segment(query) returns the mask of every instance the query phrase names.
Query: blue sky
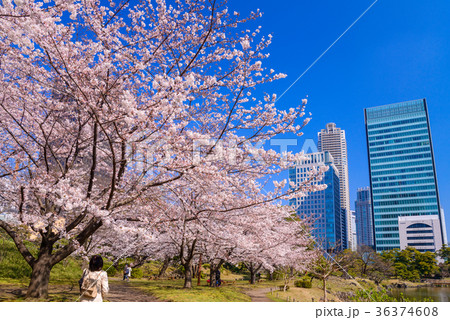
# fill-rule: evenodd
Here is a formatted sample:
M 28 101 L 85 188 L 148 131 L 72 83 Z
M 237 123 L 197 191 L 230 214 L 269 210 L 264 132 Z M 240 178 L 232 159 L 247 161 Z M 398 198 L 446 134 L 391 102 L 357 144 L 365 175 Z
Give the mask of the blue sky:
M 379 0 L 369 12 L 278 102 L 278 107 L 287 108 L 299 104 L 300 100 L 307 95 L 309 100 L 307 111 L 312 112 L 312 120 L 304 130 L 304 138 L 317 139 L 317 132 L 329 122 L 335 122 L 338 127 L 346 130 L 348 148 L 350 193 L 352 208 L 356 195 L 356 188 L 369 185 L 363 108 L 422 98 L 427 98 L 440 195 L 442 206 L 446 212 L 447 230 L 450 235 L 450 166 L 448 162 L 450 147 L 448 140 L 450 93 L 450 9 L 450 0 Z M 273 34 L 273 42 L 269 50 L 271 57 L 264 63 L 278 72 L 285 72 L 289 76 L 270 87 L 270 92 L 280 94 L 370 5 L 375 0 L 300 0 L 296 1 L 280 0 L 276 1 L 262 0 L 229 0 L 229 11 L 238 11 L 243 15 L 258 8 L 265 14 L 256 24 L 262 26 L 262 34 Z M 288 149 L 297 152 L 299 147 Z M 299 140 L 300 147 L 304 140 Z

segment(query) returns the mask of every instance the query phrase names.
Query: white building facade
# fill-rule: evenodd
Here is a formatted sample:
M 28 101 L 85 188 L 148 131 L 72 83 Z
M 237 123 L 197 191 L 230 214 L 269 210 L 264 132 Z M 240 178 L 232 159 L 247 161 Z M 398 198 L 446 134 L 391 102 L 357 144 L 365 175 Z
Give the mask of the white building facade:
M 399 216 L 398 219 L 400 246 L 401 251 L 407 247 L 413 247 L 421 252 L 435 252 L 441 249 L 443 242 L 441 231 L 440 219 L 438 215 L 424 215 L 420 216 Z
M 346 211 L 346 230 L 348 245 L 346 247 L 356 251 L 356 244 L 353 240 L 352 215 L 350 208 L 349 183 L 348 174 L 348 169 L 347 146 L 345 134 L 345 130 L 336 127 L 336 123 L 327 123 L 326 129 L 322 129 L 318 134 L 318 152 L 329 151 L 334 159 L 334 163 L 339 172 L 340 190 L 340 197 L 341 207 Z

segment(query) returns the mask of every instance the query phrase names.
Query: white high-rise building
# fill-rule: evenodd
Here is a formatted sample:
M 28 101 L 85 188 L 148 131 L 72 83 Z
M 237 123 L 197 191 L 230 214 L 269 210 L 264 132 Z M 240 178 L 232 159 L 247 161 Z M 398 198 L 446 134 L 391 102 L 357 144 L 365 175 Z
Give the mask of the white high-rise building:
M 356 243 L 354 243 L 353 239 L 352 216 L 350 208 L 349 183 L 348 178 L 348 169 L 347 146 L 345 135 L 345 130 L 337 129 L 335 123 L 327 123 L 326 129 L 322 129 L 318 134 L 318 148 L 319 152 L 328 151 L 333 156 L 335 165 L 339 172 L 341 207 L 346 211 L 346 224 L 348 244 L 348 248 L 354 250 L 356 249 Z
M 351 210 L 352 224 L 352 236 L 351 240 L 353 245 L 357 244 L 357 233 L 356 222 L 356 218 L 355 211 L 353 210 Z M 352 250 L 356 251 L 357 247 L 356 248 L 352 248 Z
M 448 244 L 447 235 L 447 233 L 445 219 L 444 209 L 441 206 L 440 211 L 440 218 L 442 231 L 442 235 L 443 239 L 442 239 L 444 244 Z

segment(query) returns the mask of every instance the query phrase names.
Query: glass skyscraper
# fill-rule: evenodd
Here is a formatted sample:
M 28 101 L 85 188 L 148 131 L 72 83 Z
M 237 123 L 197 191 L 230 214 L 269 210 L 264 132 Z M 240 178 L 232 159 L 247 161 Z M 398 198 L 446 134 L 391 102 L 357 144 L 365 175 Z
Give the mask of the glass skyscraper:
M 372 208 L 371 201 L 370 190 L 369 186 L 364 188 L 358 188 L 357 193 L 355 204 L 356 228 L 357 242 L 358 246 L 367 246 L 374 247 L 373 221 Z
M 389 250 L 395 248 L 400 248 L 399 227 L 399 217 L 408 216 L 439 215 L 440 208 L 438 191 L 426 99 L 410 101 L 369 108 L 365 109 L 365 119 L 369 164 L 374 230 L 375 246 L 377 251 Z
M 316 183 L 328 185 L 326 189 L 321 191 L 311 192 L 302 197 L 290 200 L 290 205 L 295 207 L 298 215 L 302 218 L 311 219 L 312 235 L 319 245 L 326 250 L 333 249 L 342 250 L 342 244 L 341 210 L 340 201 L 340 196 L 339 177 L 337 168 L 333 164 L 333 157 L 328 151 L 309 154 L 309 159 L 297 163 L 296 166 L 289 169 L 289 180 L 295 185 L 290 188 L 296 188 L 310 177 L 309 171 L 313 168 L 325 165 L 330 167 L 325 173 L 322 180 Z

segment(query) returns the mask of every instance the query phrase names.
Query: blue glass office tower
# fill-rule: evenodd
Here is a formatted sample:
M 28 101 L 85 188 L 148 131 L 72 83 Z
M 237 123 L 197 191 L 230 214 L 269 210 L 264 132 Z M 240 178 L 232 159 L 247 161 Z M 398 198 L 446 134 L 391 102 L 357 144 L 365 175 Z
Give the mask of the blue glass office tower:
M 311 168 L 323 165 L 329 166 L 329 170 L 325 172 L 323 179 L 316 183 L 328 185 L 326 189 L 321 191 L 311 192 L 305 196 L 300 198 L 290 200 L 290 205 L 295 207 L 298 215 L 302 218 L 311 218 L 312 222 L 312 235 L 315 239 L 325 250 L 333 249 L 342 250 L 342 236 L 340 197 L 339 176 L 338 171 L 333 163 L 333 158 L 328 151 L 309 154 L 310 159 L 298 162 L 295 167 L 289 169 L 289 179 L 296 187 L 308 179 Z
M 374 229 L 375 247 L 377 251 L 389 250 L 395 248 L 400 248 L 399 229 L 399 216 L 439 215 L 440 208 L 438 191 L 426 99 L 410 101 L 365 109 L 365 118 L 368 152 Z
M 373 218 L 371 201 L 370 190 L 369 186 L 364 188 L 358 188 L 357 195 L 355 203 L 356 229 L 357 242 L 358 246 L 367 246 L 374 247 Z

